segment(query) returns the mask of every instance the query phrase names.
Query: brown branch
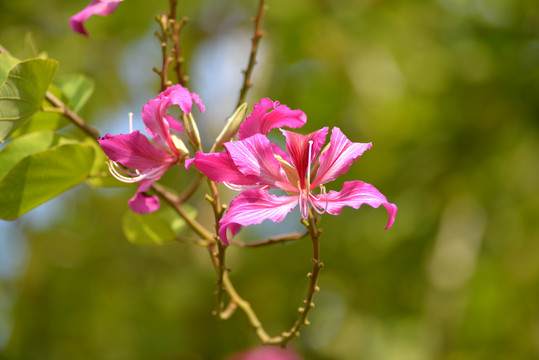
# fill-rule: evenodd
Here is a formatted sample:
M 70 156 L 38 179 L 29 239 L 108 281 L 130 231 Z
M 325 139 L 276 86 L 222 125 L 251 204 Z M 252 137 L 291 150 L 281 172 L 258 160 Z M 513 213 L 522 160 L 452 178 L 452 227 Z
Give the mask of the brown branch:
M 152 190 L 169 204 L 187 223 L 189 227 L 203 239 L 211 243 L 215 242 L 214 236 L 203 226 L 194 219 L 190 217 L 180 204 L 178 196 L 172 193 L 165 188 L 161 185 L 154 182 L 151 187 Z
M 166 13 L 162 13 L 160 16 L 156 16 L 155 19 L 159 25 L 162 33 L 155 32 L 154 34 L 160 42 L 162 59 L 162 69 L 160 70 L 155 67 L 152 70 L 157 73 L 160 77 L 160 92 L 164 91 L 171 84 L 168 80 L 168 68 L 173 58 L 168 54 L 168 36 L 169 22 L 168 17 Z
M 249 248 L 249 247 L 253 248 L 260 247 L 277 243 L 284 243 L 298 240 L 310 234 L 308 231 L 303 233 L 296 233 L 286 234 L 276 237 L 274 237 L 254 242 L 244 242 L 233 240 L 234 239 L 229 240 L 230 244 L 243 248 Z
M 310 324 L 307 318 L 309 311 L 314 307 L 314 303 L 312 301 L 314 294 L 319 291 L 319 287 L 317 285 L 318 278 L 320 270 L 323 268 L 323 264 L 320 260 L 320 249 L 319 245 L 321 232 L 321 229 L 318 229 L 316 225 L 317 221 L 310 210 L 309 214 L 307 226 L 312 242 L 313 256 L 312 260 L 313 265 L 312 270 L 307 276 L 310 278 L 307 294 L 305 299 L 303 302 L 303 306 L 298 309 L 300 315 L 290 330 L 282 334 L 282 339 L 279 343 L 280 347 L 285 347 L 287 343 L 295 337 L 299 336 L 299 330 L 304 326 Z
M 236 108 L 245 102 L 245 98 L 250 87 L 252 87 L 251 77 L 254 67 L 256 63 L 256 57 L 258 50 L 260 41 L 264 34 L 262 30 L 262 21 L 263 15 L 266 9 L 265 0 L 260 0 L 259 6 L 256 17 L 254 19 L 254 34 L 251 40 L 251 50 L 248 63 L 246 70 L 243 71 L 244 75 L 244 81 L 240 93 Z
M 172 29 L 173 33 L 172 35 L 173 49 L 172 54 L 174 58 L 174 70 L 177 76 L 178 83 L 187 88 L 187 84 L 189 77 L 183 74 L 183 66 L 184 60 L 181 54 L 182 54 L 180 44 L 180 32 L 183 27 L 189 20 L 187 17 L 183 17 L 178 24 L 177 20 L 173 24 Z
M 100 136 L 99 131 L 96 129 L 87 125 L 81 117 L 80 117 L 68 107 L 59 99 L 51 93 L 52 92 L 47 91 L 45 97 L 47 101 L 59 109 L 62 114 L 76 126 L 96 141 Z

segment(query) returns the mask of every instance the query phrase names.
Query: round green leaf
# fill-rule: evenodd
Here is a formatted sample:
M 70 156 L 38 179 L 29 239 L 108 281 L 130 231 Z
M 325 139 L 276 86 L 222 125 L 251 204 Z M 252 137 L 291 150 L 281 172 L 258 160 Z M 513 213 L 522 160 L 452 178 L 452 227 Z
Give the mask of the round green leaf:
M 40 107 L 58 64 L 57 61 L 49 59 L 30 59 L 16 64 L 9 72 L 7 77 L 0 87 L 0 142 L 2 142 L 16 129 L 21 125 L 40 108 Z
M 30 210 L 68 190 L 84 181 L 88 176 L 94 160 L 94 150 L 90 145 L 76 143 L 57 146 L 44 151 L 35 153 L 27 156 L 17 163 L 0 182 L 0 218 L 6 220 L 14 220 Z

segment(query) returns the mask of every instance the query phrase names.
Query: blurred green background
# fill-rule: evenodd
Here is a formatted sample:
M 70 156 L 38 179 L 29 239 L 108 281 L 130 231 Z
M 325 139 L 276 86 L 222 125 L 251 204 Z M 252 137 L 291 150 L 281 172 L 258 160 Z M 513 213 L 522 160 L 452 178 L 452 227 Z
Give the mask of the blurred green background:
M 321 248 L 324 264 L 310 325 L 292 344 L 305 359 L 424 360 L 539 359 L 539 4 L 536 0 L 440 0 L 434 1 L 374 0 L 271 0 L 264 21 L 265 35 L 249 99 L 250 106 L 265 96 L 308 114 L 304 134 L 324 126 L 339 126 L 352 141 L 374 143 L 351 170 L 328 187 L 339 190 L 343 180 L 360 179 L 373 184 L 400 208 L 395 225 L 383 231 L 388 216 L 384 209 L 345 209 L 341 216 L 324 216 Z M 225 323 L 212 318 L 215 275 L 204 249 L 184 244 L 140 247 L 126 242 L 120 224 L 133 188 L 96 190 L 84 185 L 12 222 L 0 222 L 0 359 L 221 359 L 259 343 L 240 312 Z M 95 79 L 97 90 L 81 115 L 104 133 L 127 132 L 127 112 L 133 111 L 137 119 L 144 104 L 158 93 L 158 77 L 150 70 L 160 62 L 154 15 L 168 8 L 168 2 L 125 0 L 109 18 L 93 17 L 87 24 L 89 39 L 69 31 L 68 18 L 86 5 L 86 1 L 4 1 L 0 1 L 0 43 L 15 55 L 25 54 L 20 44 L 30 30 L 40 49 L 61 63 L 57 74 L 84 73 Z M 246 63 L 257 0 L 180 1 L 178 14 L 192 19 L 181 34 L 191 89 L 199 93 L 209 110 L 198 121 L 208 144 L 234 108 Z M 229 249 L 231 275 L 241 293 L 250 300 L 273 335 L 292 325 L 306 288 L 311 252 L 308 239 L 285 245 L 259 249 Z M 263 237 L 265 233 L 298 229 L 297 216 L 281 226 L 265 224 L 242 231 L 245 240 Z M 166 175 L 164 182 L 179 189 L 188 184 L 191 176 L 178 169 Z M 206 202 L 193 200 L 203 221 L 212 224 Z

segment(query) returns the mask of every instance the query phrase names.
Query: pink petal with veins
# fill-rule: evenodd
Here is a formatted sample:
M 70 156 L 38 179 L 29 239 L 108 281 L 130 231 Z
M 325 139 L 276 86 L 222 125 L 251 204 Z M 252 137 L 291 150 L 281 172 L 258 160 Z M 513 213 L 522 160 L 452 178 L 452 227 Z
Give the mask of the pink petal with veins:
M 329 148 L 321 153 L 318 161 L 320 165 L 315 178 L 312 183 L 312 189 L 335 179 L 340 175 L 348 171 L 353 162 L 367 150 L 372 147 L 372 143 L 354 143 L 347 139 L 338 127 L 333 127 Z
M 233 235 L 238 232 L 241 226 L 258 224 L 267 219 L 277 222 L 282 221 L 286 216 L 297 204 L 297 196 L 283 196 L 281 197 L 269 194 L 267 191 L 258 189 L 250 189 L 242 192 L 232 200 L 227 211 L 219 223 L 220 228 L 219 233 L 220 238 L 224 243 L 228 244 L 227 229 L 230 228 Z
M 360 181 L 350 181 L 344 183 L 342 190 L 338 192 L 333 190 L 326 194 L 313 195 L 315 205 L 319 208 L 324 209 L 330 214 L 335 215 L 339 215 L 344 206 L 348 206 L 357 209 L 362 205 L 366 204 L 376 209 L 381 205 L 385 207 L 389 214 L 389 218 L 386 229 L 391 227 L 395 219 L 398 210 L 396 205 L 388 202 L 385 196 L 381 193 L 373 186 L 367 183 Z
M 288 181 L 286 175 L 279 162 L 274 156 L 272 144 L 266 137 L 260 134 L 256 134 L 242 141 L 229 142 L 224 145 L 230 157 L 240 172 L 247 176 L 256 177 L 258 185 L 266 185 L 285 190 L 296 190 L 295 184 L 291 185 Z
M 145 170 L 160 167 L 169 164 L 174 164 L 177 159 L 173 156 L 163 152 L 152 145 L 147 138 L 138 131 L 127 134 L 121 134 L 113 136 L 108 134 L 98 140 L 101 147 L 107 156 L 112 160 L 132 169 Z
M 210 153 L 206 154 L 198 151 L 194 160 L 195 166 L 211 180 L 217 182 L 225 182 L 237 185 L 252 185 L 256 184 L 258 179 L 252 176 L 247 176 L 239 170 L 228 153 L 224 152 L 218 153 Z
M 279 102 L 274 102 L 267 98 L 263 98 L 259 103 L 254 105 L 254 109 L 253 111 L 240 126 L 238 136 L 239 140 L 247 138 L 255 134 L 260 134 L 265 135 L 274 128 L 284 127 L 293 128 L 298 128 L 306 124 L 307 118 L 304 112 L 300 110 L 291 110 L 285 105 L 280 105 Z

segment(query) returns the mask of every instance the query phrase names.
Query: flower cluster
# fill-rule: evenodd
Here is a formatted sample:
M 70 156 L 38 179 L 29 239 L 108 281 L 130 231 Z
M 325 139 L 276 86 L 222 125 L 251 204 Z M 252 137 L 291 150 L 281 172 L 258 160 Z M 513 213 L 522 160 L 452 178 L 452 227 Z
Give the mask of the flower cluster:
M 114 136 L 106 135 L 98 141 L 110 160 L 109 166 L 112 173 L 117 179 L 126 182 L 139 182 L 138 190 L 129 203 L 132 210 L 138 213 L 147 213 L 159 209 L 159 199 L 145 192 L 174 164 L 185 164 L 188 169 L 192 164 L 212 181 L 224 183 L 227 187 L 241 192 L 231 202 L 225 214 L 219 222 L 219 238 L 228 245 L 227 229 L 234 235 L 244 226 L 260 223 L 267 219 L 277 222 L 282 221 L 291 210 L 298 206 L 302 217 L 306 219 L 312 211 L 339 215 L 344 205 L 357 209 L 364 204 L 374 207 L 384 206 L 390 214 L 386 229 L 393 224 L 397 211 L 396 205 L 388 202 L 385 196 L 370 184 L 360 181 L 349 181 L 344 183 L 341 191 L 327 191 L 325 185 L 349 170 L 350 166 L 373 144 L 351 142 L 337 126 L 332 129 L 329 143 L 325 145 L 329 129 L 325 127 L 312 133 L 304 135 L 286 130 L 281 128 L 300 128 L 308 119 L 302 110 L 292 110 L 286 106 L 265 98 L 255 105 L 253 111 L 239 127 L 238 140 L 224 143 L 225 152 L 215 153 L 197 152 L 195 158 L 185 161 L 189 152 L 183 143 L 171 130 L 182 131 L 182 125 L 166 112 L 171 105 L 178 105 L 185 114 L 190 114 L 193 101 L 204 111 L 204 107 L 198 96 L 180 85 L 176 85 L 167 89 L 143 107 L 142 116 L 147 132 L 153 140 L 153 144 L 138 131 Z M 280 129 L 286 140 L 286 151 L 268 139 L 267 134 L 276 127 Z M 269 193 L 270 189 L 282 190 L 286 195 L 280 196 Z

